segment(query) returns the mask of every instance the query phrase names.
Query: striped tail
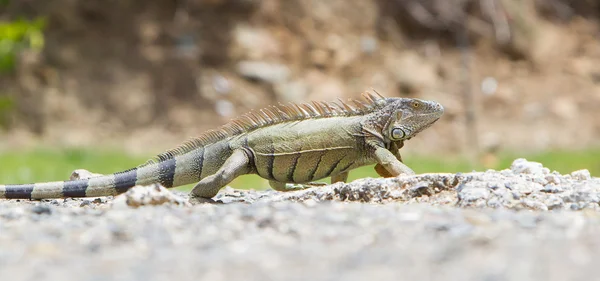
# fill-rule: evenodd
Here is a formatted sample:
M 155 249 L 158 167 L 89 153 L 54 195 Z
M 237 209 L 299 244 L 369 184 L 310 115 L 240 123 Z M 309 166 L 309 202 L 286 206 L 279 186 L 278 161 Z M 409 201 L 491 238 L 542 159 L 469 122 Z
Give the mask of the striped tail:
M 145 185 L 153 183 L 160 183 L 167 187 L 172 187 L 175 170 L 175 162 L 173 158 L 169 160 L 146 166 L 132 169 L 108 175 L 77 180 L 15 185 L 0 185 L 0 198 L 13 199 L 44 199 L 74 197 L 94 197 L 116 195 L 123 193 L 132 187 L 138 185 Z

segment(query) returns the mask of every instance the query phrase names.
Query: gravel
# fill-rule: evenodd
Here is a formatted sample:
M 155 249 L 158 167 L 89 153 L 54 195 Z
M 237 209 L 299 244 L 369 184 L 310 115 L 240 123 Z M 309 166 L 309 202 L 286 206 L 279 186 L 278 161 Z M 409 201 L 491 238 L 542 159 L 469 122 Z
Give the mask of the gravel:
M 216 197 L 214 204 L 189 204 L 187 194 L 169 191 L 159 186 L 137 187 L 117 197 L 31 201 L 23 200 L 0 200 L 0 276 L 4 280 L 337 280 L 396 280 L 400 279 L 489 280 L 593 280 L 600 257 L 600 179 L 592 177 L 586 169 L 565 175 L 550 171 L 539 163 L 517 159 L 508 170 L 456 174 L 427 174 L 384 179 L 365 179 L 288 193 L 270 191 L 243 191 L 226 188 Z

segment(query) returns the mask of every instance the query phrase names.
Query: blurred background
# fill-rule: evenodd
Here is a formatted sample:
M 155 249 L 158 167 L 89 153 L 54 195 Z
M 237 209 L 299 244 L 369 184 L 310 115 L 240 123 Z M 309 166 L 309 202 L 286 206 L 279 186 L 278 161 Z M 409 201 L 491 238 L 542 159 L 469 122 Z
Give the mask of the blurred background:
M 141 164 L 146 159 L 248 111 L 277 103 L 354 98 L 372 88 L 387 96 L 412 97 L 435 100 L 443 104 L 447 112 L 436 124 L 405 144 L 404 161 L 418 172 L 452 172 L 506 168 L 516 156 L 539 161 L 563 174 L 586 167 L 595 175 L 600 174 L 600 45 L 600 1 L 584 0 L 124 0 L 0 0 L 0 183 L 20 183 L 66 179 L 73 169 L 83 168 L 100 173 L 110 173 Z M 232 185 L 259 188 L 263 182 L 247 176 Z M 370 167 L 351 174 L 351 178 L 376 175 Z

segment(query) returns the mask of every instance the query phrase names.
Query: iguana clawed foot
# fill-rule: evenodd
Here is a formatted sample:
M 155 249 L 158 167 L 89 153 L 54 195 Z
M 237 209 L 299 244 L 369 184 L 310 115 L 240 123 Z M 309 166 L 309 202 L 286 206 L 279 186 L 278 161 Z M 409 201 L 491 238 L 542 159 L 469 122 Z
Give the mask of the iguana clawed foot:
M 393 175 L 381 165 L 380 164 L 376 164 L 374 168 L 378 175 L 382 177 L 388 178 L 391 177 L 396 177 Z M 404 172 L 400 175 L 414 175 L 415 173 L 413 170 L 408 167 L 406 167 Z
M 230 183 L 235 178 L 241 175 L 249 173 L 249 167 L 248 165 L 250 160 L 247 154 L 241 149 L 232 151 L 234 152 L 227 159 L 223 165 L 212 175 L 206 177 L 199 181 L 191 191 L 191 196 L 195 197 L 210 198 L 214 197 L 222 187 Z

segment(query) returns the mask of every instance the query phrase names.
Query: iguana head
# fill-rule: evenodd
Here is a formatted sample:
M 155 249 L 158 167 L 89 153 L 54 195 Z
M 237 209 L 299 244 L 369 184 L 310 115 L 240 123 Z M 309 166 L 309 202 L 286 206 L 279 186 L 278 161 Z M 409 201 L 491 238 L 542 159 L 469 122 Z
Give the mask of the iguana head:
M 391 141 L 398 141 L 407 140 L 415 136 L 416 134 L 429 127 L 441 117 L 444 111 L 442 105 L 436 102 L 410 98 L 387 98 L 388 104 L 382 110 L 389 113 L 389 118 L 383 128 L 382 133 L 384 138 Z

